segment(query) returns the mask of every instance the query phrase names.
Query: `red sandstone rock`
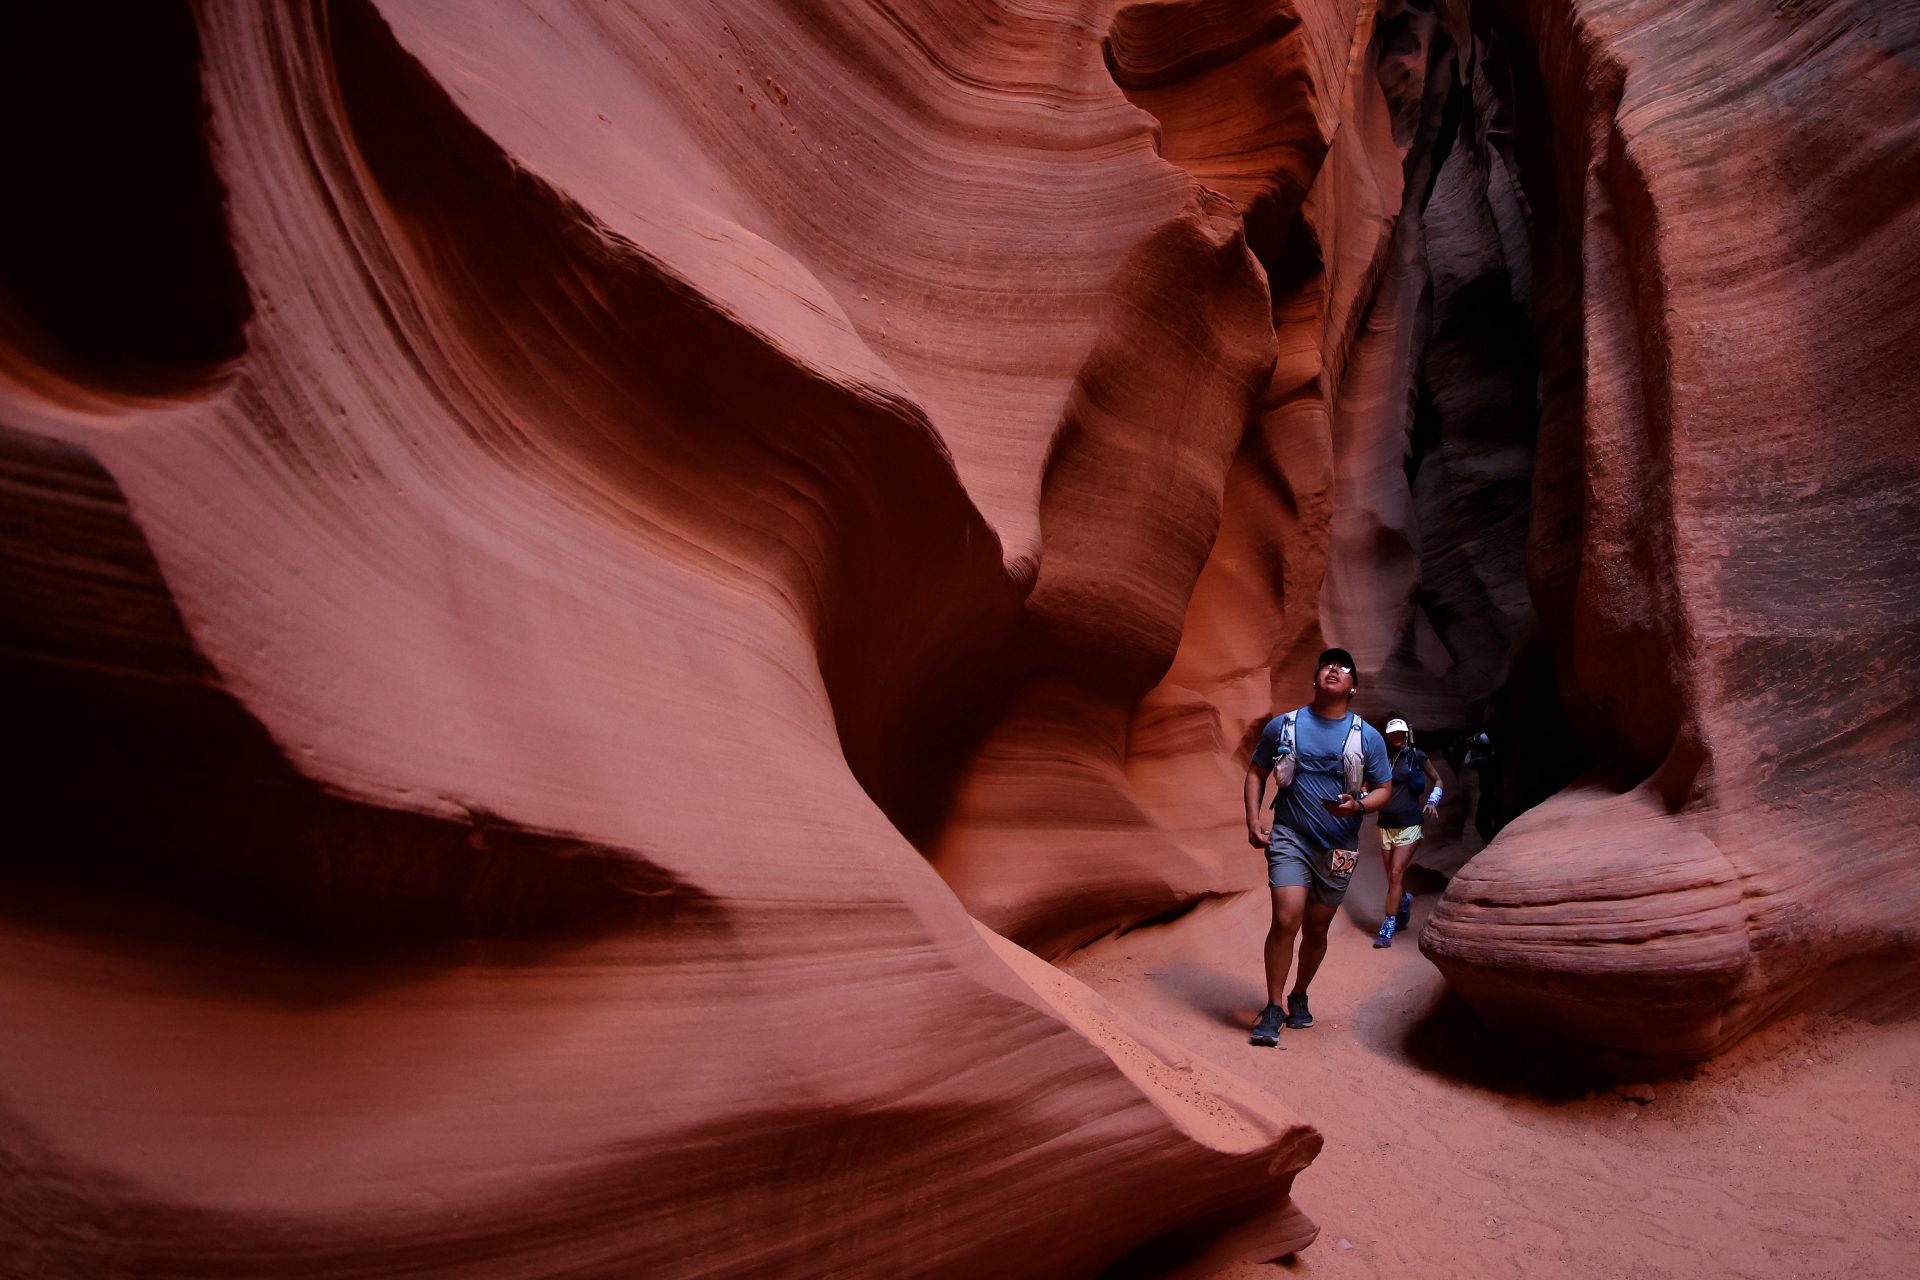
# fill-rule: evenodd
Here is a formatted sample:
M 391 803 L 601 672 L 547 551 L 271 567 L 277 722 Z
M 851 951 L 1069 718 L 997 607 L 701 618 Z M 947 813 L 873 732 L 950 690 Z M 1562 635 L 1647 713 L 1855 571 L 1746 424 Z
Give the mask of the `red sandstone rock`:
M 1074 15 L 743 9 L 344 3 L 301 10 L 198 12 L 211 160 L 226 194 L 166 192 L 227 244 L 253 313 L 153 371 L 14 314 L 5 388 L 5 689 L 37 737 L 21 773 L 4 927 L 0 1246 L 51 1275 L 163 1269 L 179 1274 L 1093 1274 L 1119 1262 L 1169 1270 L 1229 1239 L 1274 1254 L 1312 1239 L 1287 1190 L 1320 1141 L 1273 1097 L 1142 1038 L 1085 988 L 978 926 L 902 832 L 936 828 L 949 776 L 1010 697 L 1012 637 L 1044 632 L 1067 682 L 1115 705 L 1173 650 L 1239 432 L 1272 364 L 1271 315 L 1234 215 L 1161 160 Z
M 1334 485 L 1332 404 L 1382 272 L 1400 192 L 1400 164 L 1379 82 L 1372 10 L 1368 6 L 1274 7 L 1176 3 L 1127 6 L 1115 15 L 1105 49 L 1115 82 L 1157 121 L 1162 154 L 1201 182 L 1209 211 L 1225 196 L 1246 223 L 1246 242 L 1227 241 L 1222 261 L 1183 268 L 1175 278 L 1208 287 L 1203 339 L 1178 291 L 1168 287 L 1129 334 L 1136 352 L 1168 349 L 1170 335 L 1201 359 L 1177 386 L 1152 377 L 1111 380 L 1104 351 L 1081 379 L 1132 421 L 1128 433 L 1083 434 L 1070 407 L 1064 441 L 1102 454 L 1057 453 L 1048 464 L 1040 579 L 1027 605 L 1018 693 L 961 778 L 950 819 L 933 846 L 934 862 L 978 918 L 1046 956 L 1058 956 L 1106 932 L 1260 880 L 1260 861 L 1245 848 L 1236 796 L 1248 731 L 1303 682 L 1305 661 L 1320 646 L 1318 608 Z
M 1280 1252 L 1312 1237 L 1286 1193 L 1319 1141 L 1275 1100 L 1154 1039 L 1038 958 L 1260 879 L 1239 831 L 1237 777 L 1254 727 L 1298 692 L 1323 639 L 1361 653 L 1364 711 L 1559 724 L 1561 699 L 1606 769 L 1516 822 L 1455 884 L 1424 945 L 1496 1025 L 1663 1060 L 1703 1055 L 1798 999 L 1866 999 L 1911 976 L 1913 773 L 1914 366 L 1907 360 L 1916 100 L 1905 19 L 1841 6 L 1757 18 L 1669 2 L 1441 8 L 1168 0 L 1122 7 L 749 6 L 341 3 L 261 17 L 207 4 L 113 95 L 163 176 L 132 186 L 170 236 L 110 253 L 111 216 L 38 217 L 3 277 L 4 688 L 36 735 L 16 782 L 0 1016 L 33 1049 L 0 1060 L 0 1153 L 11 1175 L 0 1240 L 54 1273 L 167 1264 L 189 1274 L 420 1272 L 1074 1274 Z M 1540 453 L 1500 340 L 1531 303 L 1540 325 Z M 186 86 L 184 123 L 146 120 L 147 97 Z M 43 147 L 47 191 L 98 178 Z M 1459 139 L 1440 161 L 1444 102 L 1464 92 Z M 189 68 L 198 62 L 211 114 L 202 150 Z M 1438 441 L 1407 483 L 1408 431 Z
M 1920 675 L 1920 447 L 1910 408 L 1920 396 L 1908 294 L 1920 271 L 1917 15 L 1862 3 L 1747 10 L 1694 3 L 1517 4 L 1521 40 L 1540 50 L 1531 117 L 1554 127 L 1520 139 L 1541 236 L 1537 285 L 1545 395 L 1535 486 L 1530 570 L 1569 708 L 1615 784 L 1646 779 L 1631 791 L 1571 789 L 1519 821 L 1455 880 L 1421 942 L 1451 981 L 1496 1025 L 1666 1062 L 1714 1054 L 1763 1020 L 1799 1005 L 1910 1009 L 1917 954 L 1911 920 L 1920 885 L 1911 832 L 1920 809 L 1916 682 Z

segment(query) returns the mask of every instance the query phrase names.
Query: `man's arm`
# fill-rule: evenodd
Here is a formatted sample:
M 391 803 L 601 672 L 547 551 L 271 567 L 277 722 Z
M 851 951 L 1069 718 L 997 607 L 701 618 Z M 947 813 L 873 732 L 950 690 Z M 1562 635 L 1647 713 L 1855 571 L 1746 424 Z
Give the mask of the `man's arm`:
M 1363 798 L 1343 792 L 1337 805 L 1333 806 L 1332 812 L 1344 817 L 1363 817 L 1367 814 L 1376 812 L 1390 800 L 1393 790 L 1391 778 L 1367 790 Z
M 1271 836 L 1271 819 L 1267 817 L 1262 803 L 1266 782 L 1272 771 L 1270 767 L 1264 767 L 1254 762 L 1250 762 L 1243 785 L 1243 798 L 1249 843 L 1257 848 L 1265 849 Z

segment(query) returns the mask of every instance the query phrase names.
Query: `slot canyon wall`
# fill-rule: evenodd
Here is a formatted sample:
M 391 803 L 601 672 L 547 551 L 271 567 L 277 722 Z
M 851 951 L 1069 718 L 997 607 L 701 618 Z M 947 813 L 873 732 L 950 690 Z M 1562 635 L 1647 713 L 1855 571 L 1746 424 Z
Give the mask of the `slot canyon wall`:
M 1047 960 L 1262 879 L 1239 827 L 1239 774 L 1264 716 L 1298 701 L 1323 642 L 1359 655 L 1363 712 L 1500 738 L 1506 830 L 1456 876 L 1421 945 L 1491 1026 L 1657 1064 L 1705 1057 L 1799 1001 L 1910 1013 L 1916 954 L 1920 553 L 1913 286 L 1920 260 L 1920 15 L 1859 4 L 1149 0 L 939 4 L 319 1 L 14 12 L 1 45 L 14 185 L 0 212 L 0 680 L 10 712 L 0 1016 L 26 1050 L 0 1056 L 0 1244 L 49 1275 L 625 1274 L 1164 1275 L 1303 1248 L 1315 1231 L 1288 1192 L 1323 1140 L 1273 1096 L 1134 1023 Z

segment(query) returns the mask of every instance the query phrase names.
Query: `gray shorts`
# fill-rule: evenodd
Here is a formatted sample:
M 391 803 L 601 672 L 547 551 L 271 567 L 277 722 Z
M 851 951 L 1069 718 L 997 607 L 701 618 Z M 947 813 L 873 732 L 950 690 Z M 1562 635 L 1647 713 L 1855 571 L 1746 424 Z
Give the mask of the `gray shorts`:
M 1343 899 L 1357 863 L 1357 851 L 1316 849 L 1303 840 L 1295 831 L 1276 820 L 1268 845 L 1269 883 L 1271 887 L 1307 887 L 1311 899 L 1327 906 L 1338 906 Z

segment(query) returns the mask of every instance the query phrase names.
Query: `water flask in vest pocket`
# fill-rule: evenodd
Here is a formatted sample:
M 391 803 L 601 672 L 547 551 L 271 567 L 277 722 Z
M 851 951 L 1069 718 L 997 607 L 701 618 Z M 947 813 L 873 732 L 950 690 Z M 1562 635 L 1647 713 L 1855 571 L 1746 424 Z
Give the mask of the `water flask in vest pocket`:
M 1273 770 L 1273 776 L 1277 790 L 1291 786 L 1295 773 L 1294 736 L 1294 713 L 1288 713 L 1281 718 L 1281 733 Z

